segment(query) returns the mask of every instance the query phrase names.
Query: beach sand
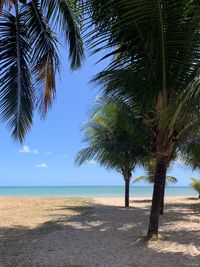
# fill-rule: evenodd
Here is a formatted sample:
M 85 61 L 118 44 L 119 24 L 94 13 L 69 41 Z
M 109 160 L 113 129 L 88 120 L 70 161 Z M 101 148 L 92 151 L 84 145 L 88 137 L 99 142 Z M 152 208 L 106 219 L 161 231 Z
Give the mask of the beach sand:
M 135 267 L 169 267 L 200 266 L 200 200 L 188 198 L 166 198 L 165 214 L 161 217 L 160 224 L 160 233 L 167 238 L 163 241 L 148 242 L 144 240 L 148 225 L 150 206 L 150 199 L 131 198 L 131 208 L 123 208 L 123 198 L 102 198 L 92 200 L 45 197 L 0 197 L 0 266 L 3 267 L 79 267 Z

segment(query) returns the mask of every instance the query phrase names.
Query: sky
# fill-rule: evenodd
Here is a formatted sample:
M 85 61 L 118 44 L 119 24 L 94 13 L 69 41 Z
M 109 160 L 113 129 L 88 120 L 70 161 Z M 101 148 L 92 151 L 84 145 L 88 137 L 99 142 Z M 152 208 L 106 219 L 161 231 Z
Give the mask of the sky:
M 93 76 L 103 69 L 105 62 L 94 64 L 100 56 L 87 57 L 80 71 L 71 72 L 69 68 L 67 57 L 67 53 L 62 49 L 61 53 L 62 67 L 60 78 L 57 79 L 57 96 L 53 106 L 47 115 L 45 119 L 41 120 L 36 112 L 33 125 L 23 144 L 19 144 L 11 138 L 10 133 L 4 124 L 0 121 L 0 186 L 60 186 L 64 185 L 68 186 L 89 185 L 123 185 L 123 180 L 120 174 L 113 171 L 106 171 L 95 162 L 90 162 L 80 167 L 75 166 L 74 161 L 76 153 L 86 144 L 82 143 L 83 133 L 81 133 L 81 126 L 88 118 L 93 105 L 100 92 L 100 88 L 95 88 L 89 81 Z M 190 182 L 190 177 L 199 177 L 199 173 L 190 170 L 182 166 L 181 162 L 177 162 L 173 167 L 169 174 L 176 176 L 178 180 L 177 186 L 187 186 Z M 133 177 L 145 174 L 143 169 L 138 169 L 133 173 Z

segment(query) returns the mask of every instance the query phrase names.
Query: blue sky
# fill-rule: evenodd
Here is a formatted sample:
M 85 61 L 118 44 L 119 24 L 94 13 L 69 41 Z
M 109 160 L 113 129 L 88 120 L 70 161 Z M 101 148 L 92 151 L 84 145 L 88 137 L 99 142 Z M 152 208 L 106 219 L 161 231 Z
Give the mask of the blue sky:
M 97 56 L 86 59 L 81 70 L 72 73 L 67 62 L 67 55 L 62 50 L 61 54 L 62 62 L 62 71 L 61 76 L 57 81 L 57 96 L 53 106 L 49 112 L 45 120 L 41 120 L 36 113 L 33 126 L 25 140 L 24 146 L 12 140 L 7 128 L 2 123 L 0 126 L 0 157 L 1 161 L 0 180 L 0 186 L 16 186 L 47 185 L 51 186 L 56 185 L 123 185 L 123 180 L 120 175 L 115 172 L 110 171 L 106 171 L 93 162 L 78 168 L 74 164 L 74 158 L 79 149 L 85 145 L 81 142 L 82 136 L 80 129 L 82 124 L 88 118 L 90 110 L 98 93 L 98 89 L 88 83 L 92 76 L 104 67 L 104 63 L 94 64 L 97 60 Z M 179 179 L 178 185 L 189 185 L 189 177 L 193 176 L 199 178 L 199 173 L 193 173 L 178 163 L 172 169 L 170 173 Z M 138 169 L 133 175 L 136 176 L 143 174 L 143 170 Z

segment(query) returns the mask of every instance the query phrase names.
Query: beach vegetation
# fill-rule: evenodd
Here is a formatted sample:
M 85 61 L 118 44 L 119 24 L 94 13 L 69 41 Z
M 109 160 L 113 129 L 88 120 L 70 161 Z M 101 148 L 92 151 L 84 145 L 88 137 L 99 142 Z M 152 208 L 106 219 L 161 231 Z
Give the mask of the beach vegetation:
M 77 153 L 76 162 L 78 166 L 91 161 L 95 161 L 107 169 L 113 169 L 120 173 L 123 176 L 125 184 L 125 207 L 129 207 L 129 193 L 130 181 L 132 177 L 132 173 L 137 166 L 142 166 L 144 160 L 148 155 L 149 136 L 141 126 L 140 120 L 134 117 L 134 115 L 130 113 L 130 111 L 115 104 L 104 105 L 98 108 L 91 118 L 83 127 L 83 131 L 85 135 L 84 141 L 88 143 L 88 147 L 84 148 Z
M 0 76 L 1 80 L 0 103 L 0 110 L 1 116 L 11 132 L 14 139 L 22 141 L 32 124 L 34 111 L 35 108 L 39 109 L 41 116 L 43 117 L 51 105 L 56 93 L 56 76 L 59 72 L 60 66 L 60 62 L 58 50 L 61 40 L 56 34 L 63 37 L 63 43 L 67 43 L 68 47 L 70 65 L 72 70 L 79 68 L 84 56 L 83 46 L 80 29 L 81 21 L 80 7 L 74 1 L 48 0 L 32 0 L 28 1 L 20 0 L 0 0 Z
M 188 0 L 182 1 L 151 1 L 145 0 L 141 1 L 121 0 L 114 1 L 96 0 L 91 0 L 88 7 L 91 15 L 91 23 L 95 29 L 88 36 L 89 43 L 94 52 L 109 51 L 102 59 L 109 58 L 110 62 L 105 70 L 95 76 L 93 80 L 96 84 L 101 86 L 104 95 L 109 96 L 112 102 L 123 100 L 133 108 L 139 117 L 152 131 L 154 135 L 154 150 L 156 162 L 154 187 L 148 232 L 148 238 L 158 237 L 159 218 L 166 177 L 167 168 L 179 145 L 194 129 L 199 127 L 199 107 L 200 81 L 199 77 L 200 57 L 199 47 L 200 43 L 200 18 L 199 14 L 200 8 L 200 2 Z
M 194 190 L 198 193 L 198 197 L 200 200 L 200 179 L 191 178 L 191 185 Z

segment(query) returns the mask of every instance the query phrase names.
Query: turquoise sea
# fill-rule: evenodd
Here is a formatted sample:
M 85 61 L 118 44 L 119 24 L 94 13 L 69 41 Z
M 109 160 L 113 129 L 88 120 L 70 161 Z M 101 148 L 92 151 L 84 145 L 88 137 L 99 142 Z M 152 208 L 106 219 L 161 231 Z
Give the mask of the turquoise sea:
M 98 197 L 124 197 L 124 186 L 35 186 L 33 187 L 0 187 L 0 196 L 54 196 L 77 197 L 87 197 L 91 198 Z M 167 187 L 166 190 L 166 196 L 197 196 L 194 190 L 190 187 Z M 152 187 L 148 186 L 130 186 L 130 197 L 152 197 Z

